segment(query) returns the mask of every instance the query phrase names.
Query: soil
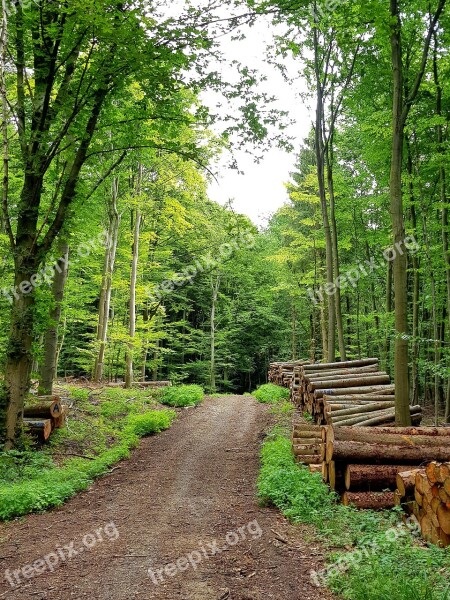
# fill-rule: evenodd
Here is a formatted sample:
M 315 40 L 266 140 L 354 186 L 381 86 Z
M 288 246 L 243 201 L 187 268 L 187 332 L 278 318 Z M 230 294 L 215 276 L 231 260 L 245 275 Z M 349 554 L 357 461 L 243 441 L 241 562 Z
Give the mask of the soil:
M 94 484 L 87 492 L 79 494 L 60 508 L 45 514 L 31 515 L 22 520 L 0 525 L 0 598 L 15 600 L 65 599 L 128 600 L 134 599 L 177 600 L 312 600 L 333 598 L 327 591 L 313 586 L 309 571 L 322 568 L 323 551 L 305 527 L 291 525 L 274 509 L 260 507 L 255 496 L 261 443 L 272 422 L 268 409 L 250 397 L 227 396 L 207 400 L 198 408 L 185 410 L 170 430 L 144 440 L 129 460 L 122 462 Z

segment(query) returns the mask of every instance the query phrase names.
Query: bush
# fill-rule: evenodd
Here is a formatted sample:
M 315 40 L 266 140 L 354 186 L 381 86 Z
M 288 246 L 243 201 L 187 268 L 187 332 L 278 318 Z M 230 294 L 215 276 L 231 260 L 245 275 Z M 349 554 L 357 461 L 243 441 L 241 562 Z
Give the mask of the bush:
M 290 391 L 286 388 L 285 388 L 269 383 L 260 386 L 252 395 L 255 398 L 262 403 L 273 404 L 287 400 L 290 396 Z
M 202 402 L 204 395 L 204 391 L 202 387 L 197 385 L 182 385 L 164 388 L 161 398 L 161 403 L 174 407 L 180 407 L 195 406 Z

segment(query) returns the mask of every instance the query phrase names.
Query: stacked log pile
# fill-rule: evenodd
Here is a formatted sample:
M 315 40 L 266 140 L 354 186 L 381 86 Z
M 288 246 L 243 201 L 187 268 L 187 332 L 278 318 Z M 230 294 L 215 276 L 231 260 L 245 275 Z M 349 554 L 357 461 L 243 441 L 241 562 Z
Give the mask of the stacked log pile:
M 291 399 L 303 412 L 307 412 L 313 416 L 316 424 L 335 424 L 341 426 L 370 426 L 395 424 L 395 388 L 386 372 L 380 371 L 377 357 L 359 360 L 324 364 L 307 364 L 294 366 L 291 389 Z M 422 408 L 414 405 L 411 409 L 413 424 L 419 424 L 422 417 Z
M 297 462 L 309 465 L 311 471 L 321 471 L 322 460 L 321 458 L 323 441 L 321 428 L 311 424 L 294 424 L 292 434 L 292 450 Z
M 424 538 L 434 544 L 446 547 L 450 545 L 450 462 L 440 463 L 433 461 L 424 469 L 417 469 L 399 473 L 397 477 L 397 488 L 395 496 L 395 504 L 401 504 L 408 513 L 416 518 Z M 450 446 L 450 432 L 445 442 Z M 439 436 L 431 436 L 437 442 Z
M 343 504 L 354 505 L 359 508 L 391 508 L 398 502 L 397 475 L 435 460 L 450 462 L 450 428 L 404 428 L 376 427 L 372 428 L 336 427 L 327 426 L 322 428 L 322 437 L 321 456 L 323 463 L 322 470 L 324 479 L 335 491 L 340 492 Z
M 36 398 L 36 403 L 31 405 L 25 406 L 24 411 L 24 417 L 23 422 L 26 427 L 39 441 L 44 442 L 48 440 L 55 429 L 60 428 L 64 428 L 66 422 L 68 407 L 62 404 L 60 398 L 55 396 L 51 397 L 44 396 Z
M 301 366 L 309 363 L 308 361 L 302 360 L 296 361 L 271 363 L 269 368 L 268 381 L 275 384 L 283 387 L 290 388 L 294 377 L 294 369 Z

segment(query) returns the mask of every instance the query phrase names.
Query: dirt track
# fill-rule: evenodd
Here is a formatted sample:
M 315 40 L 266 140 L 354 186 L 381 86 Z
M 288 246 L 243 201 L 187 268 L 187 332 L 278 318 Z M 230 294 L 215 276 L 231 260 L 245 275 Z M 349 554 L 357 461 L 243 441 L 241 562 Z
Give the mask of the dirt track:
M 23 521 L 0 526 L 1 597 L 15 600 L 38 599 L 66 600 L 86 598 L 124 600 L 138 599 L 185 600 L 313 600 L 330 598 L 327 592 L 316 588 L 310 583 L 309 571 L 321 567 L 321 549 L 303 541 L 304 529 L 291 527 L 275 510 L 260 508 L 255 499 L 255 486 L 259 464 L 258 458 L 261 441 L 270 421 L 266 408 L 249 397 L 234 396 L 208 400 L 199 408 L 186 410 L 170 430 L 143 441 L 130 460 L 122 462 L 110 475 L 96 482 L 89 491 L 77 496 L 60 509 L 47 514 L 29 516 Z M 21 583 L 13 589 L 4 577 L 7 568 L 11 581 Z M 38 568 L 27 569 L 26 565 L 33 564 Z M 14 569 L 22 569 L 15 577 Z M 47 562 L 35 562 L 45 557 Z

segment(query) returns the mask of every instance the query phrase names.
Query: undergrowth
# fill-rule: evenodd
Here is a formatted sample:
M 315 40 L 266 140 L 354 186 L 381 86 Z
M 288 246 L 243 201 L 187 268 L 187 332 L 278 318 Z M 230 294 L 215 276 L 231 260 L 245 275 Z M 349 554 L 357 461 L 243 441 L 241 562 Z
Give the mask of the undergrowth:
M 204 397 L 204 391 L 202 387 L 197 385 L 179 385 L 181 386 L 176 386 L 164 388 L 161 397 L 161 403 L 174 407 L 182 407 L 195 406 L 201 403 Z
M 69 396 L 66 401 L 71 405 L 70 416 L 66 428 L 54 431 L 48 445 L 30 450 L 5 452 L 0 455 L 0 519 L 6 520 L 33 512 L 45 510 L 60 505 L 79 491 L 87 489 L 94 479 L 106 473 L 111 466 L 130 455 L 131 450 L 138 445 L 141 437 L 159 432 L 169 427 L 176 416 L 174 411 L 166 409 L 160 410 L 154 397 L 147 391 L 115 389 L 111 388 L 95 392 L 68 386 L 64 391 Z
M 327 568 L 317 574 L 315 581 L 326 586 L 347 600 L 450 600 L 450 550 L 426 545 L 409 529 L 402 524 L 397 510 L 380 513 L 372 511 L 361 511 L 338 504 L 336 495 L 330 492 L 319 474 L 313 474 L 305 467 L 299 467 L 292 456 L 290 440 L 276 431 L 266 439 L 262 451 L 262 463 L 258 484 L 259 498 L 263 504 L 276 506 L 294 523 L 314 525 L 316 535 L 329 550 L 329 563 Z
M 290 393 L 287 388 L 281 387 L 270 383 L 261 385 L 257 390 L 252 393 L 252 396 L 262 403 L 271 404 L 275 404 L 281 401 L 289 399 Z

